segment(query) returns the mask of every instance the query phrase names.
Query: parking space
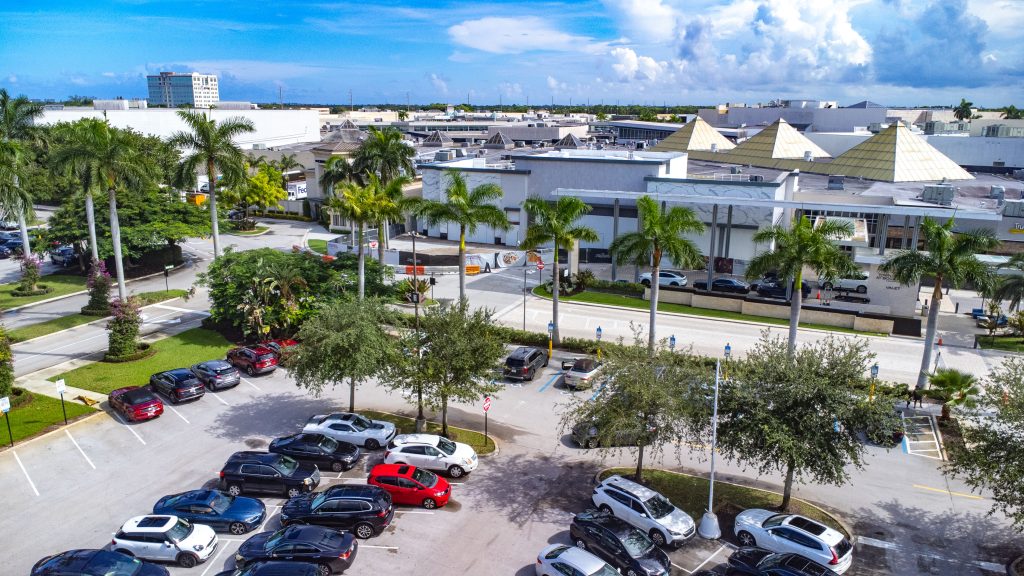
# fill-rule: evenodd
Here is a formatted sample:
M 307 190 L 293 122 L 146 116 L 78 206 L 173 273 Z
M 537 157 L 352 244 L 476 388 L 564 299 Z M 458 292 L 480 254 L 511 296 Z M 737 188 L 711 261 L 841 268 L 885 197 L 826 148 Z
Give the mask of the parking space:
M 914 416 L 904 416 L 903 421 L 905 432 L 902 447 L 904 452 L 911 455 L 938 460 L 944 460 L 934 416 L 928 415 L 916 415 Z
M 685 575 L 692 574 L 702 570 L 710 570 L 724 574 L 724 566 L 729 556 L 735 548 L 733 544 L 722 541 L 710 541 L 696 536 L 678 549 L 666 550 L 672 563 L 673 573 Z

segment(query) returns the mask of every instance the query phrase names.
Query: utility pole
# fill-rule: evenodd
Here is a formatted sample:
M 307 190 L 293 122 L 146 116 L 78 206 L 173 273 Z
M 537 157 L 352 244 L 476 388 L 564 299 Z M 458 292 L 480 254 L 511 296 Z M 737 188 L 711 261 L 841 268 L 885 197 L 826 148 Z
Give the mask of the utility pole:
M 407 112 L 411 110 L 410 101 L 410 94 L 407 90 L 406 94 L 407 104 L 407 109 L 406 107 Z
M 279 105 L 283 110 L 283 86 L 279 85 Z
M 352 90 L 350 88 L 349 90 L 350 110 L 350 112 L 354 111 L 353 94 Z

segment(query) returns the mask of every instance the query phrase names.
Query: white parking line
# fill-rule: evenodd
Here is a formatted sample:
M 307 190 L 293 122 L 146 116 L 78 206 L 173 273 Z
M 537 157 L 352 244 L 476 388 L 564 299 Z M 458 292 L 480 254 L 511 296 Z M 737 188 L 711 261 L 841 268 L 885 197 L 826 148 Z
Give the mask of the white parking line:
M 393 546 L 388 546 L 374 545 L 362 544 L 358 547 L 362 549 L 364 548 L 375 549 L 393 550 L 397 551 L 399 547 Z
M 165 404 L 165 407 L 171 410 L 172 411 L 187 424 L 191 423 L 179 412 L 169 404 Z
M 436 513 L 428 511 L 410 510 L 396 510 L 396 513 L 409 514 L 415 514 L 432 515 Z
M 245 378 L 240 378 L 241 380 L 252 387 L 258 391 L 262 391 L 260 388 L 247 379 Z
M 687 573 L 687 574 L 691 574 L 693 573 L 689 570 L 673 562 L 670 562 L 672 566 Z
M 68 437 L 73 443 L 78 450 L 82 455 L 89 465 L 95 470 L 97 468 L 85 453 L 80 446 L 67 429 L 64 429 L 65 432 Z
M 207 560 L 207 565 L 206 569 L 202 572 L 200 576 L 205 576 L 216 563 L 216 561 L 224 551 L 227 546 L 221 546 L 220 548 L 213 557 Z
M 41 496 L 37 489 L 34 483 L 28 473 L 16 451 L 13 448 L 11 451 L 15 458 L 19 466 L 24 474 L 36 496 Z
M 184 313 L 206 315 L 206 313 L 201 311 L 188 309 L 161 304 L 157 304 L 153 307 Z
M 123 425 L 144 445 L 146 445 L 145 441 L 141 437 L 138 433 L 134 431 L 132 427 L 127 424 L 121 417 L 120 415 L 115 412 L 113 412 L 114 417 Z
M 229 406 L 229 404 L 221 398 L 219 394 L 211 392 L 207 393 L 213 396 L 213 397 L 226 406 Z
M 23 363 L 33 358 L 58 351 L 70 347 L 80 345 L 81 343 L 100 338 L 107 338 L 108 334 L 101 334 L 89 338 L 81 339 L 77 339 L 72 343 L 49 349 L 39 353 L 26 356 L 21 356 L 16 359 L 16 361 Z
M 710 561 L 727 547 L 726 545 L 722 545 L 719 549 L 715 551 L 712 555 L 707 558 L 700 564 L 696 568 L 695 566 L 694 570 L 690 573 L 699 571 L 702 567 Z

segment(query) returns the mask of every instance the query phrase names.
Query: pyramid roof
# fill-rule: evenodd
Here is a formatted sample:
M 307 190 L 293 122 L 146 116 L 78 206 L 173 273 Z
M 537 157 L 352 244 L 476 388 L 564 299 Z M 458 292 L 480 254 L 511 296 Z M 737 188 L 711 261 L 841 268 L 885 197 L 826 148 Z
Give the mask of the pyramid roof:
M 555 144 L 555 148 L 558 149 L 566 148 L 577 149 L 583 148 L 586 146 L 583 141 L 578 138 L 575 134 L 569 133 Z
M 346 119 L 339 125 L 339 129 L 343 130 L 350 129 L 358 129 L 358 126 L 350 119 Z
M 781 118 L 752 137 L 738 145 L 727 154 L 727 161 L 742 164 L 757 164 L 769 159 L 803 159 L 806 152 L 810 152 L 813 158 L 830 158 L 829 154 L 813 142 L 805 137 Z
M 720 151 L 732 150 L 736 146 L 703 119 L 698 116 L 656 145 L 652 150 L 659 151 L 674 151 L 685 152 L 699 150 L 708 151 L 712 150 L 712 143 Z
M 924 139 L 914 134 L 903 123 L 893 123 L 889 127 L 840 155 L 828 165 L 830 173 L 860 176 L 867 179 L 893 182 L 916 181 L 961 180 L 973 178 L 968 172 L 933 147 Z
M 423 146 L 434 147 L 449 146 L 454 144 L 453 139 L 445 132 L 439 130 L 435 130 L 422 142 Z
M 492 135 L 484 144 L 484 148 L 491 149 L 510 149 L 514 147 L 514 142 L 510 139 L 502 132 L 499 130 Z

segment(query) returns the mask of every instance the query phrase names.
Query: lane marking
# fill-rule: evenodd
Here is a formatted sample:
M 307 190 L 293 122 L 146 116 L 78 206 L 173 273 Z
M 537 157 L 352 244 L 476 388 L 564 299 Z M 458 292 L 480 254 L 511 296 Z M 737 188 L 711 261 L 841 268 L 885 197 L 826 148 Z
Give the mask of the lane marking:
M 593 402 L 598 398 L 603 391 L 607 383 L 607 379 L 601 383 L 601 384 L 594 392 L 590 398 L 589 401 Z
M 428 511 L 408 510 L 396 510 L 395 513 L 410 514 L 415 514 L 432 515 L 436 513 Z
M 687 573 L 688 574 L 692 574 L 692 572 L 673 562 L 670 562 L 672 566 Z
M 179 412 L 169 403 L 168 403 L 164 406 L 169 409 L 173 412 L 187 424 L 191 423 Z
M 870 546 L 893 550 L 898 549 L 897 545 L 891 542 L 879 540 L 863 536 L 858 536 L 856 540 L 860 543 Z
M 947 558 L 940 555 L 927 552 L 914 552 L 915 555 L 925 558 L 933 559 L 954 564 L 960 564 L 976 566 L 988 571 L 1003 573 L 1006 569 L 1005 565 L 991 562 L 976 560 L 963 560 L 951 558 Z M 891 550 L 901 550 L 901 546 L 891 542 L 879 540 L 868 537 L 858 536 L 856 541 L 869 546 Z
M 912 484 L 912 487 L 928 491 L 971 499 L 978 500 L 984 500 L 984 497 L 973 494 L 955 492 L 944 489 L 937 488 L 916 484 Z
M 219 394 L 213 392 L 209 392 L 207 393 L 211 395 L 224 405 L 229 407 L 229 403 L 222 399 Z
M 715 551 L 712 555 L 707 558 L 696 567 L 694 568 L 692 572 L 696 572 L 702 568 L 706 564 L 725 549 L 726 549 L 726 545 L 722 545 L 719 549 Z
M 67 436 L 73 443 L 83 457 L 91 467 L 95 470 L 97 468 L 94 464 L 85 453 L 75 439 L 71 435 L 69 430 L 65 429 L 65 432 Z
M 188 309 L 166 305 L 167 304 L 155 304 L 154 307 L 183 313 L 196 314 L 205 315 L 209 315 L 202 311 Z
M 240 377 L 241 380 L 252 387 L 258 391 L 262 391 L 260 388 L 247 379 L 243 377 Z
M 15 458 L 18 464 L 29 483 L 33 491 L 37 497 L 41 495 L 40 494 L 31 478 L 28 473 L 16 451 L 13 448 L 11 451 Z
M 206 569 L 202 572 L 200 576 L 205 576 L 210 570 L 215 565 L 216 561 L 224 551 L 227 546 L 220 546 L 220 548 L 213 557 L 207 560 L 207 565 Z M 223 539 L 220 540 L 223 541 Z
M 550 386 L 558 380 L 564 373 L 560 371 L 555 374 L 555 375 L 551 377 L 547 383 L 538 390 L 538 392 L 543 392 Z
M 113 414 L 118 421 L 126 428 L 144 445 L 146 445 L 146 443 L 138 433 L 122 419 L 120 415 L 115 412 Z
M 106 338 L 107 334 L 101 334 L 88 338 L 77 340 L 69 344 L 63 345 L 58 347 L 45 350 L 39 353 L 33 354 L 26 356 L 16 356 L 16 362 L 24 363 L 26 361 L 36 357 L 50 354 L 69 347 L 80 345 L 81 343 L 100 338 Z M 94 353 L 90 351 L 89 353 Z
M 276 505 L 271 506 L 275 510 L 266 516 L 263 522 L 260 526 L 259 531 L 262 532 L 264 527 L 270 519 L 271 517 L 275 515 L 281 510 L 282 506 Z
M 359 548 L 362 549 L 364 548 L 375 549 L 393 550 L 397 551 L 399 547 L 393 546 L 372 545 L 366 544 L 360 544 Z

